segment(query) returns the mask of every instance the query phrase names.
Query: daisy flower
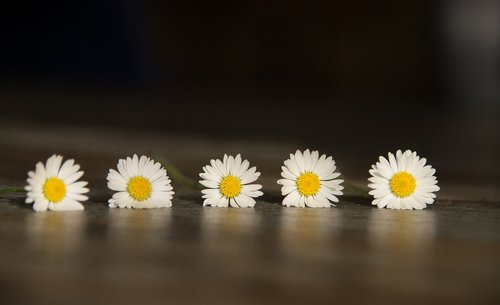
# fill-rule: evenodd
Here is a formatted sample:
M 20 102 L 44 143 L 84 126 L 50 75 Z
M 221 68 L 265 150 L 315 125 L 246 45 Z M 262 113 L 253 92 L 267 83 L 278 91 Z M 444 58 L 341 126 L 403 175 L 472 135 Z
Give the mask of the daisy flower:
M 172 206 L 173 189 L 171 185 L 171 181 L 167 175 L 166 169 L 162 168 L 161 164 L 145 156 L 138 157 L 135 153 L 132 158 L 122 159 L 119 160 L 117 166 L 118 171 L 110 168 L 107 178 L 107 185 L 110 190 L 116 191 L 108 202 L 110 208 L 137 208 L 135 209 L 170 207 Z
M 27 192 L 27 197 L 25 202 L 29 204 L 33 203 L 33 209 L 36 211 L 45 211 L 48 209 L 54 211 L 62 211 L 83 210 L 84 208 L 80 201 L 85 201 L 89 198 L 83 194 L 87 193 L 89 189 L 85 187 L 88 183 L 84 181 L 76 181 L 83 175 L 84 171 L 79 171 L 80 166 L 74 163 L 73 159 L 66 160 L 61 166 L 63 157 L 59 155 L 53 155 L 46 161 L 45 165 L 41 162 L 37 162 L 35 171 L 28 172 L 27 186 L 24 188 Z
M 258 179 L 260 172 L 256 172 L 256 167 L 249 168 L 250 164 L 247 159 L 243 161 L 239 153 L 236 157 L 230 156 L 225 154 L 222 161 L 218 159 L 216 160 L 210 160 L 210 164 L 202 168 L 204 172 L 199 174 L 203 180 L 199 181 L 206 189 L 202 190 L 204 201 L 203 206 L 207 205 L 217 207 L 228 207 L 229 205 L 233 207 L 252 207 L 256 204 L 255 198 L 264 194 L 259 190 L 263 187 L 258 184 L 250 184 Z
M 372 168 L 369 172 L 372 176 L 368 179 L 371 183 L 367 186 L 373 190 L 368 193 L 374 197 L 372 204 L 380 208 L 386 207 L 392 209 L 424 209 L 427 204 L 432 204 L 436 195 L 433 193 L 441 189 L 437 185 L 437 180 L 434 175 L 436 170 L 426 163 L 427 159 L 418 157 L 415 151 L 406 150 L 403 154 L 399 149 L 395 156 L 391 153 L 388 154 L 388 160 L 380 155 L 379 160 Z
M 337 196 L 342 195 L 343 186 L 339 185 L 345 180 L 339 179 L 335 179 L 341 175 L 335 172 L 336 169 L 335 162 L 330 155 L 328 159 L 324 153 L 320 158 L 318 151 L 309 152 L 309 148 L 303 152 L 297 150 L 295 154 L 290 154 L 290 158 L 285 161 L 281 174 L 283 178 L 276 182 L 282 186 L 281 191 L 284 197 L 283 201 L 283 205 L 288 207 L 292 206 L 297 207 L 329 207 L 335 204 L 331 202 L 339 202 Z

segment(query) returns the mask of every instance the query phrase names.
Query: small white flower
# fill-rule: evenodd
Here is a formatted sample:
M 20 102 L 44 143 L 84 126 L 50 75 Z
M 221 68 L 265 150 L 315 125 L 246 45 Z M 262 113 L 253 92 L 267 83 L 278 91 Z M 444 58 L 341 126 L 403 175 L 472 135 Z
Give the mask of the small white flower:
M 283 196 L 287 196 L 283 200 L 283 205 L 288 207 L 292 206 L 297 207 L 329 207 L 333 205 L 330 201 L 335 202 L 340 200 L 336 197 L 343 194 L 343 186 L 339 185 L 345 180 L 339 179 L 335 179 L 341 175 L 335 172 L 336 169 L 335 162 L 330 155 L 328 158 L 323 154 L 320 158 L 318 151 L 310 152 L 308 148 L 303 153 L 297 150 L 295 154 L 290 154 L 290 159 L 285 160 L 281 175 L 284 179 L 279 180 L 276 182 L 282 186 L 281 191 Z
M 205 180 L 198 181 L 207 189 L 202 190 L 204 201 L 203 206 L 209 205 L 216 207 L 228 207 L 228 205 L 235 207 L 252 207 L 256 204 L 255 198 L 264 194 L 259 190 L 263 187 L 258 184 L 250 184 L 258 179 L 260 172 L 256 172 L 256 167 L 249 168 L 250 164 L 247 159 L 243 161 L 239 153 L 236 157 L 228 156 L 225 153 L 222 163 L 220 159 L 214 160 L 210 160 L 210 165 L 203 167 L 204 172 L 200 173 L 200 177 Z
M 135 209 L 170 207 L 172 206 L 173 189 L 171 185 L 171 181 L 167 175 L 166 169 L 162 168 L 161 164 L 145 156 L 139 157 L 135 154 L 132 158 L 122 159 L 119 160 L 117 166 L 118 171 L 110 168 L 107 178 L 108 182 L 107 184 L 108 188 L 116 192 L 109 201 L 109 207 L 113 208 L 117 207 L 122 208 L 137 208 Z
M 372 190 L 368 193 L 374 197 L 372 204 L 380 208 L 386 207 L 392 209 L 424 209 L 427 204 L 432 204 L 436 195 L 433 193 L 441 189 L 437 185 L 437 180 L 434 175 L 436 170 L 429 165 L 426 165 L 426 159 L 418 157 L 416 153 L 408 150 L 403 153 L 399 149 L 395 156 L 391 153 L 388 154 L 388 160 L 380 155 L 379 162 L 376 163 L 369 172 L 373 176 L 368 179 L 371 183 L 368 185 Z
M 83 175 L 84 171 L 79 171 L 80 166 L 74 163 L 73 159 L 66 160 L 61 166 L 63 157 L 59 155 L 52 155 L 46 162 L 45 166 L 41 161 L 36 164 L 36 170 L 28 172 L 27 186 L 24 188 L 27 192 L 27 197 L 25 202 L 29 204 L 34 203 L 32 208 L 36 211 L 45 211 L 48 209 L 54 211 L 62 211 L 83 210 L 84 208 L 80 201 L 85 201 L 89 198 L 83 194 L 87 193 L 89 189 L 85 187 L 88 183 L 84 181 L 76 181 Z

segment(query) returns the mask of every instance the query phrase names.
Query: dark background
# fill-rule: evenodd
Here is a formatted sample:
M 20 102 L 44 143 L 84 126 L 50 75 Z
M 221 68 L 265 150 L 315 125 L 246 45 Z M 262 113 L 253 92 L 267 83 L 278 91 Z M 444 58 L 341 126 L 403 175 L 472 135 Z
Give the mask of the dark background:
M 2 104 L 0 120 L 17 124 L 119 127 L 124 129 L 139 129 L 250 141 L 259 139 L 285 141 L 303 148 L 311 147 L 332 151 L 341 156 L 372 160 L 374 156 L 401 148 L 415 149 L 425 156 L 434 156 L 434 163 L 452 179 L 467 174 L 480 180 L 499 181 L 500 113 L 499 2 L 494 0 L 388 1 L 133 1 L 51 1 L 4 2 L 2 10 L 2 46 L 0 50 L 0 97 Z M 364 174 L 367 163 L 359 167 Z

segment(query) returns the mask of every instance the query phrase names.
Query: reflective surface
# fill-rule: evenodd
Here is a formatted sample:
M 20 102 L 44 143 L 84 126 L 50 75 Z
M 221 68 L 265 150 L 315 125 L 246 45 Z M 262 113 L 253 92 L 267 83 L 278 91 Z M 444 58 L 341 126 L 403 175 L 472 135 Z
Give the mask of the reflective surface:
M 441 187 L 436 205 L 422 211 L 393 211 L 371 207 L 368 199 L 347 191 L 335 209 L 285 208 L 279 204 L 282 198 L 277 183 L 281 164 L 290 151 L 303 146 L 295 141 L 253 141 L 156 132 L 146 130 L 36 126 L 3 125 L 0 129 L 0 186 L 24 185 L 27 171 L 38 161 L 56 152 L 77 160 L 85 171 L 83 179 L 89 181 L 91 201 L 83 212 L 55 213 L 36 213 L 17 196 L 10 200 L 0 199 L 0 304 L 94 304 L 188 304 L 369 304 L 500 304 L 500 195 L 496 175 L 488 174 L 487 168 L 496 173 L 494 151 L 470 144 L 471 149 L 483 153 L 480 157 L 470 154 L 480 165 L 481 177 L 466 168 L 475 165 L 461 155 L 432 153 Z M 259 182 L 263 185 L 264 195 L 254 208 L 246 209 L 201 207 L 201 194 L 174 183 L 175 195 L 172 208 L 149 210 L 110 210 L 105 203 L 112 194 L 105 189 L 107 169 L 115 166 L 118 158 L 137 153 L 163 157 L 193 179 L 210 158 L 239 152 L 262 172 Z M 322 152 L 333 154 L 347 180 L 366 184 L 366 169 L 376 156 L 371 150 L 345 145 L 332 141 Z M 436 137 L 440 147 L 449 147 L 447 137 Z M 456 125 L 471 128 L 477 125 Z
M 293 304 L 343 302 L 381 304 L 387 303 L 494 304 L 499 300 L 500 260 L 499 207 L 495 204 L 468 203 L 442 204 L 427 210 L 413 212 L 381 210 L 350 201 L 341 202 L 337 208 L 327 209 L 282 208 L 278 203 L 261 202 L 253 209 L 203 208 L 197 200 L 177 200 L 171 209 L 145 210 L 110 210 L 102 203 L 89 203 L 85 212 L 58 213 L 34 213 L 20 202 L 2 201 L 0 207 L 0 246 L 2 250 L 0 265 L 1 295 L 12 304 L 51 304 L 65 302 L 102 304 L 108 302 L 126 304 L 148 303 L 161 304 L 169 300 L 179 303 L 270 304 L 281 302 Z

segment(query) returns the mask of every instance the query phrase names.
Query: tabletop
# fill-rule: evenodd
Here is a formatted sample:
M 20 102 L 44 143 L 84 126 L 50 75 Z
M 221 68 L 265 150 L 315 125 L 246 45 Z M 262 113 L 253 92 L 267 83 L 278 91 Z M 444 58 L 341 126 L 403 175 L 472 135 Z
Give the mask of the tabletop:
M 90 199 L 85 205 L 85 211 L 64 213 L 48 212 L 35 213 L 20 194 L 4 195 L 0 201 L 0 296 L 10 304 L 110 304 L 164 303 L 187 304 L 275 304 L 279 303 L 296 304 L 314 303 L 377 304 L 397 303 L 412 304 L 497 304 L 500 299 L 500 213 L 499 190 L 489 185 L 468 185 L 452 179 L 440 179 L 442 189 L 434 205 L 420 211 L 400 211 L 372 208 L 370 198 L 354 189 L 347 189 L 337 206 L 329 209 L 295 208 L 282 207 L 279 187 L 276 183 L 283 159 L 298 146 L 288 141 L 253 141 L 191 135 L 97 127 L 44 126 L 11 123 L 2 125 L 0 163 L 2 170 L 0 181 L 3 186 L 24 186 L 27 171 L 32 169 L 35 163 L 57 152 L 78 160 L 85 172 L 84 179 L 90 182 Z M 175 195 L 172 208 L 145 210 L 109 209 L 106 203 L 112 193 L 106 189 L 105 177 L 108 169 L 116 165 L 117 159 L 136 152 L 167 160 L 193 180 L 210 158 L 220 158 L 224 152 L 233 153 L 239 151 L 263 172 L 260 182 L 264 185 L 264 194 L 253 209 L 203 207 L 200 192 L 174 180 Z M 347 164 L 339 169 L 352 170 L 347 176 L 358 187 L 366 186 L 366 175 L 340 154 Z

